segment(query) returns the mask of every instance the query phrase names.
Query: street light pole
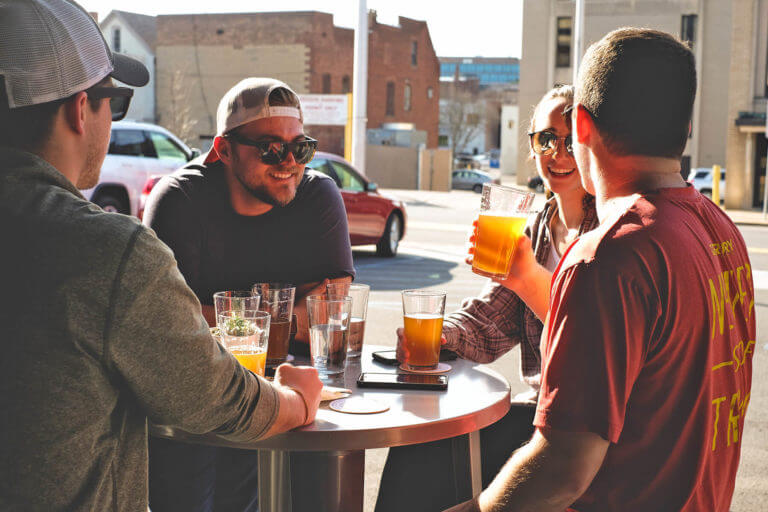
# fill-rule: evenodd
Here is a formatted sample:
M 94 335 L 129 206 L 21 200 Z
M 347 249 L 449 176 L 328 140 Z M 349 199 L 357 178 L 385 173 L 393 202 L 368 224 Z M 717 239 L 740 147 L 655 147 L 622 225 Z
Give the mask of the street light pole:
M 579 65 L 584 51 L 583 45 L 584 33 L 584 7 L 585 0 L 575 0 L 575 9 L 573 39 L 573 84 L 575 85 L 577 81 Z
M 365 175 L 366 132 L 367 116 L 367 94 L 368 40 L 368 17 L 366 0 L 358 0 L 358 21 L 355 32 L 354 61 L 353 104 L 352 121 L 353 125 L 352 134 L 352 165 Z

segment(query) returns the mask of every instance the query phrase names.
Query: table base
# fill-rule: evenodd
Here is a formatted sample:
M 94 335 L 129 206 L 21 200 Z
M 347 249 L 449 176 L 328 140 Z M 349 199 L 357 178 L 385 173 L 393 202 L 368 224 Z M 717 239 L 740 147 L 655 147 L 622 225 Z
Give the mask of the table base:
M 319 512 L 360 512 L 363 508 L 365 450 L 319 452 L 267 450 L 259 450 L 259 510 L 266 512 L 286 512 L 311 510 Z

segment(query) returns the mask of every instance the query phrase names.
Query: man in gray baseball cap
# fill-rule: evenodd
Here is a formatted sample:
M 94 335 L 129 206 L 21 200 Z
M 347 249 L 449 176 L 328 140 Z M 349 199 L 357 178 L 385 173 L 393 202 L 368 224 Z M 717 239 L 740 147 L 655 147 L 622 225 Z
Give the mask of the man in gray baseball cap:
M 250 372 L 212 338 L 198 301 L 178 271 L 172 252 L 135 218 L 105 212 L 84 199 L 77 189 L 94 186 L 109 143 L 111 122 L 124 117 L 133 90 L 114 86 L 113 79 L 142 87 L 149 77 L 145 66 L 133 59 L 110 52 L 94 20 L 78 5 L 65 0 L 0 0 L 0 240 L 0 281 L 4 292 L 0 301 L 0 461 L 0 510 L 90 511 L 94 510 L 147 511 L 147 419 L 198 433 L 213 432 L 233 440 L 250 441 L 313 422 L 319 402 L 321 385 L 314 368 L 278 367 L 273 385 Z

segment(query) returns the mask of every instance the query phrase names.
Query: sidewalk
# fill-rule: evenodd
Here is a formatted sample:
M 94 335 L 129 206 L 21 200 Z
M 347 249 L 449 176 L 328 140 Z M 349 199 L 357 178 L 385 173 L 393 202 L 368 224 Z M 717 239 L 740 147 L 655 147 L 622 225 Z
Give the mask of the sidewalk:
M 730 217 L 735 224 L 740 225 L 768 226 L 768 218 L 763 217 L 762 210 L 746 210 L 724 209 L 725 213 Z

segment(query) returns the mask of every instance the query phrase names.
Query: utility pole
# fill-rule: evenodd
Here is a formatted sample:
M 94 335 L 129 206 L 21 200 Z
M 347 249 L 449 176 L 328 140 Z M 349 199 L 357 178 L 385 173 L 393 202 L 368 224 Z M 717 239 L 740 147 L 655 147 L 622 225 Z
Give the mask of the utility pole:
M 585 0 L 575 0 L 575 13 L 573 27 L 573 79 L 573 84 L 575 85 L 577 81 L 579 65 L 584 52 L 584 9 Z
M 358 21 L 355 31 L 354 62 L 353 103 L 353 110 L 352 149 L 351 153 L 353 166 L 360 172 L 365 174 L 366 137 L 367 114 L 368 40 L 368 17 L 366 0 L 358 0 Z

